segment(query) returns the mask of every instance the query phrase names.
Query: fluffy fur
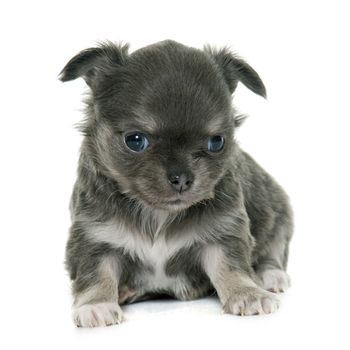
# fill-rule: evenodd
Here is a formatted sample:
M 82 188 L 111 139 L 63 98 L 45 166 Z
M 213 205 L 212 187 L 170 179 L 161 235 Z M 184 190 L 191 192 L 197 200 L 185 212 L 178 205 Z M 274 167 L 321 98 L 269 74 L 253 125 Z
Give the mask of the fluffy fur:
M 277 309 L 279 301 L 273 292 L 284 291 L 289 285 L 289 276 L 285 273 L 288 257 L 288 247 L 292 234 L 292 216 L 287 197 L 281 187 L 247 154 L 235 143 L 234 130 L 242 122 L 232 105 L 232 95 L 239 81 L 260 96 L 266 97 L 265 88 L 257 73 L 244 61 L 225 48 L 218 50 L 207 46 L 203 50 L 187 47 L 173 41 L 164 41 L 146 47 L 129 54 L 127 45 L 118 45 L 108 42 L 81 52 L 71 59 L 62 71 L 59 79 L 66 81 L 82 77 L 89 87 L 90 94 L 87 100 L 86 118 L 80 127 L 84 135 L 78 169 L 78 174 L 71 201 L 72 224 L 66 251 L 66 265 L 73 283 L 74 307 L 74 322 L 79 326 L 101 326 L 122 322 L 122 311 L 118 305 L 164 294 L 183 300 L 198 298 L 216 291 L 226 313 L 242 315 L 269 313 Z M 142 152 L 132 152 L 125 143 L 125 134 L 138 131 L 147 136 L 150 145 Z M 207 147 L 209 138 L 218 135 L 224 138 L 224 148 L 218 152 L 210 152 Z M 171 182 L 173 174 L 181 175 L 186 181 L 186 188 Z

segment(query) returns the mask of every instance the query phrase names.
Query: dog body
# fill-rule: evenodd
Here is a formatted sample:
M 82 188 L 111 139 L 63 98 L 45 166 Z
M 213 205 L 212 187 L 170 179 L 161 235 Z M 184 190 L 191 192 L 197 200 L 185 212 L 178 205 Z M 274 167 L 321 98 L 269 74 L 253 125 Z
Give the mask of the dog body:
M 289 286 L 289 276 L 285 273 L 288 257 L 288 246 L 292 233 L 292 215 L 287 196 L 281 188 L 250 156 L 240 149 L 234 139 L 234 130 L 240 121 L 232 105 L 231 96 L 239 80 L 258 95 L 265 96 L 265 88 L 257 73 L 247 64 L 226 49 L 216 50 L 207 47 L 202 51 L 170 41 L 164 41 L 128 54 L 127 47 L 109 43 L 81 52 L 68 63 L 61 73 L 62 82 L 83 76 L 91 91 L 87 102 L 87 117 L 82 126 L 84 136 L 78 170 L 78 177 L 71 200 L 72 225 L 67 246 L 66 264 L 73 282 L 74 306 L 74 321 L 79 326 L 97 326 L 118 323 L 122 320 L 122 312 L 119 305 L 166 294 L 181 300 L 190 300 L 216 292 L 226 312 L 247 315 L 273 312 L 278 306 L 278 299 L 272 292 L 284 291 Z

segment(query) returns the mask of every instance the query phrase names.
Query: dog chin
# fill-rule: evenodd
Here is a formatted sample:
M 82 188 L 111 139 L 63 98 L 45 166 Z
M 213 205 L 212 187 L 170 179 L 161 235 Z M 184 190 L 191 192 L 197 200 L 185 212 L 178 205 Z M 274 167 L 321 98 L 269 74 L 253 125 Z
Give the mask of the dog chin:
M 183 211 L 198 203 L 203 201 L 208 200 L 214 197 L 214 193 L 210 193 L 210 194 L 204 197 L 194 198 L 188 198 L 179 196 L 176 198 L 166 198 L 162 199 L 158 197 L 156 201 L 153 201 L 146 199 L 141 200 L 145 206 L 155 210 L 165 210 L 169 212 L 178 212 Z
M 181 199 L 178 199 L 174 200 L 168 200 L 153 202 L 151 202 L 147 200 L 141 200 L 144 204 L 152 209 L 157 210 L 165 210 L 169 212 L 176 212 L 188 209 L 188 208 L 194 204 L 195 203 L 191 202 Z
M 162 203 L 159 204 L 159 208 L 156 209 L 162 209 L 166 210 L 170 212 L 175 212 L 185 210 L 187 209 L 195 203 L 193 203 L 178 199 L 178 200 L 171 201 Z

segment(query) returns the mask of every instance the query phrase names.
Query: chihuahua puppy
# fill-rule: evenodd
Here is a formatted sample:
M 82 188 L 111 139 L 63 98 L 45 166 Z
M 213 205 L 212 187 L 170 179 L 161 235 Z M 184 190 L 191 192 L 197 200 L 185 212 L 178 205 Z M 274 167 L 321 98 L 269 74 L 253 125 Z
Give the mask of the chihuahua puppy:
M 244 61 L 225 48 L 218 50 L 208 46 L 201 50 L 185 46 L 173 41 L 162 41 L 128 54 L 128 45 L 119 45 L 108 42 L 81 52 L 71 59 L 61 72 L 60 79 L 65 82 L 81 77 L 86 81 L 90 92 L 86 101 L 86 118 L 81 125 L 83 136 L 77 177 L 70 204 L 72 224 L 66 250 L 66 266 L 71 276 L 74 300 L 73 317 L 75 324 L 82 327 L 106 326 L 121 323 L 123 315 L 120 305 L 166 294 L 180 300 L 190 300 L 217 293 L 225 312 L 237 315 L 267 314 L 276 311 L 279 303 L 276 293 L 285 291 L 289 285 L 289 278 L 286 272 L 289 242 L 292 235 L 292 214 L 287 196 L 280 186 L 247 154 L 235 142 L 234 133 L 241 120 L 232 105 L 232 95 L 239 81 L 259 96 L 266 96 L 265 88 L 258 74 Z

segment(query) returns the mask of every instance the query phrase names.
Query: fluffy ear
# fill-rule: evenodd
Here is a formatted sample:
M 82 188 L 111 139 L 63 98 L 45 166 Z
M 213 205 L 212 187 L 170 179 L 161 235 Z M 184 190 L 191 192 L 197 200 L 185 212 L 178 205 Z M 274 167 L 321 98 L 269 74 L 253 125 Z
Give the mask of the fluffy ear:
M 264 85 L 261 79 L 255 70 L 243 60 L 232 53 L 228 48 L 217 49 L 209 46 L 205 46 L 203 51 L 211 56 L 220 68 L 222 72 L 226 82 L 232 94 L 234 92 L 237 86 L 238 81 L 242 82 L 245 86 L 255 93 L 265 98 L 266 98 L 266 90 Z
M 99 72 L 114 66 L 119 66 L 125 63 L 128 52 L 129 44 L 122 45 L 118 45 L 111 42 L 107 42 L 105 43 L 101 43 L 98 47 L 86 49 L 82 51 L 75 56 L 68 62 L 59 75 L 59 79 L 63 82 L 73 80 L 79 77 L 83 78 L 90 87 L 93 80 Z

